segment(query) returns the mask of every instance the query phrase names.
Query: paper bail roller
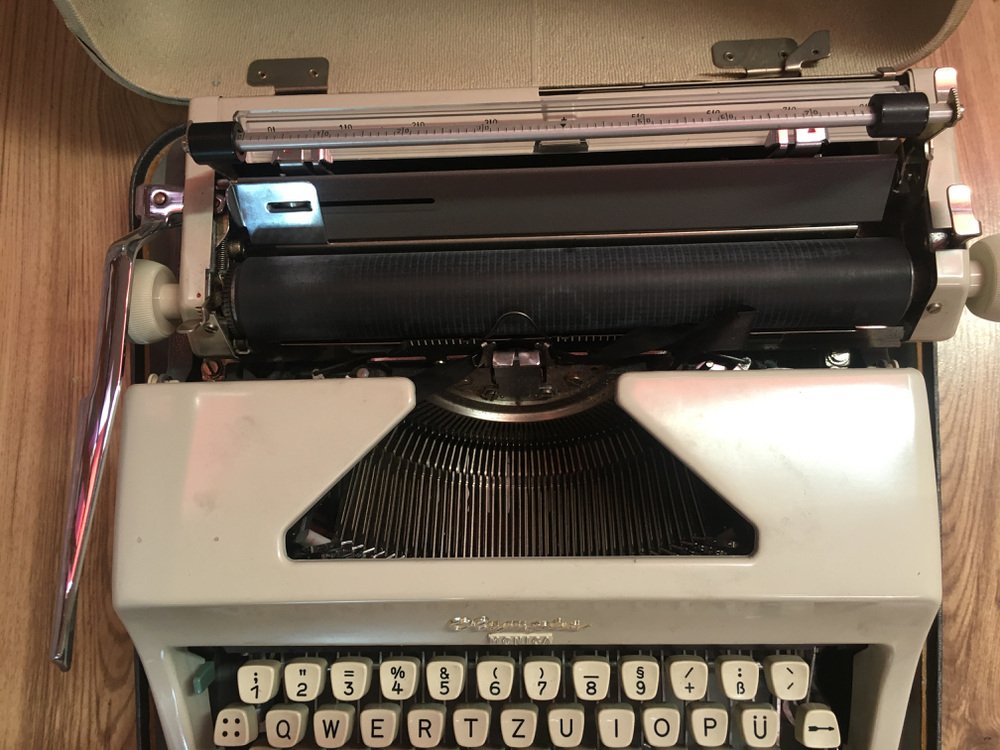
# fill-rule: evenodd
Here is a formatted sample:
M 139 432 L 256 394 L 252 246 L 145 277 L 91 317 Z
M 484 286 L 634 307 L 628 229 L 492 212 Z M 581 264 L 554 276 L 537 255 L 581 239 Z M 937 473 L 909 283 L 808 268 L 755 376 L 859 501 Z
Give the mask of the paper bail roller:
M 912 301 L 915 271 L 906 248 L 896 239 L 872 238 L 735 243 L 484 250 L 250 257 L 234 268 L 228 289 L 237 333 L 252 345 L 305 342 L 373 341 L 497 335 L 574 335 L 620 333 L 640 328 L 698 323 L 720 313 L 742 307 L 756 309 L 755 330 L 851 329 L 860 325 L 899 325 Z M 508 316 L 496 331 L 497 321 L 513 311 L 524 315 Z

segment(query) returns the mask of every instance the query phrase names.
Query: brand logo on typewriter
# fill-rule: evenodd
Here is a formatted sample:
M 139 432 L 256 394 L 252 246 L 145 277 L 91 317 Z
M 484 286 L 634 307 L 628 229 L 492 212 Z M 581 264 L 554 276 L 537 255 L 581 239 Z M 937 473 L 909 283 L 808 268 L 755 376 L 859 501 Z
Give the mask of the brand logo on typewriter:
M 531 645 L 552 643 L 554 632 L 578 632 L 590 626 L 579 620 L 568 620 L 563 618 L 532 620 L 499 620 L 484 616 L 472 617 L 458 616 L 448 621 L 446 628 L 454 632 L 471 631 L 486 633 L 490 643 L 502 645 Z

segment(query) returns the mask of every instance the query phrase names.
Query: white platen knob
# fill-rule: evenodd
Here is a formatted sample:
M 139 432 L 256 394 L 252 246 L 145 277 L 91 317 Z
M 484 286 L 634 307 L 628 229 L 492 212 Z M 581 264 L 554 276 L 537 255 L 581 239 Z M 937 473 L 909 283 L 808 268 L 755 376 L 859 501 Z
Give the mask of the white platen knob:
M 968 309 L 978 316 L 988 320 L 1000 322 L 1000 235 L 990 235 L 979 240 L 970 247 L 970 267 L 971 275 L 970 294 L 967 304 Z
M 134 267 L 128 318 L 128 336 L 134 344 L 151 344 L 167 338 L 174 332 L 180 319 L 179 306 L 179 286 L 173 273 L 168 267 L 153 261 L 142 259 L 136 259 Z

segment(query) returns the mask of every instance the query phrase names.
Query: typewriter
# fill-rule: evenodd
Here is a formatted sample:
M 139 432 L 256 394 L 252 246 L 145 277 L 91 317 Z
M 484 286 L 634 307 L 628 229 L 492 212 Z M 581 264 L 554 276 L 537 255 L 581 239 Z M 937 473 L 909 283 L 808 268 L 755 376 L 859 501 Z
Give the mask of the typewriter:
M 82 410 L 55 624 L 53 661 L 69 669 L 79 573 L 131 339 L 137 381 L 125 394 L 115 534 L 114 604 L 140 655 L 167 748 L 848 748 L 858 750 L 936 747 L 934 628 L 941 596 L 937 487 L 927 371 L 933 343 L 953 335 L 964 308 L 1000 321 L 999 243 L 983 239 L 958 171 L 954 137 L 963 113 L 955 69 L 837 68 L 838 38 L 849 19 L 800 37 L 716 38 L 685 73 L 622 84 L 594 67 L 568 73 L 548 48 L 542 86 L 389 90 L 412 73 L 398 70 L 358 93 L 331 93 L 339 71 L 323 57 L 254 59 L 235 95 L 193 97 L 184 131 L 162 141 L 163 157 L 135 191 L 136 227 L 109 249 L 94 386 Z M 557 39 L 608 16 L 595 2 L 562 11 Z M 633 3 L 619 10 L 669 26 L 665 7 Z M 843 35 L 846 64 L 856 64 L 863 43 Z M 388 20 L 396 40 L 410 14 Z M 478 80 L 473 58 L 458 83 Z

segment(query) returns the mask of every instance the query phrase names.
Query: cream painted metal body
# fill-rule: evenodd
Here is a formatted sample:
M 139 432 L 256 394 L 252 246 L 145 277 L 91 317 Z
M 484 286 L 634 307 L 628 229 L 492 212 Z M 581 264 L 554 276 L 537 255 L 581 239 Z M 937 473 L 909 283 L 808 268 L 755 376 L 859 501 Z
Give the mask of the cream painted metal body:
M 937 497 L 927 401 L 922 377 L 913 370 L 836 371 L 687 372 L 632 374 L 621 377 L 616 398 L 623 408 L 751 521 L 758 531 L 757 549 L 750 557 L 455 560 L 354 560 L 295 562 L 285 556 L 285 532 L 293 522 L 414 406 L 413 386 L 405 379 L 270 381 L 135 386 L 127 392 L 116 523 L 114 603 L 141 655 L 171 750 L 212 748 L 212 726 L 207 695 L 194 695 L 190 679 L 200 661 L 186 646 L 465 645 L 486 643 L 486 633 L 448 627 L 454 617 L 578 621 L 587 627 L 554 631 L 555 644 L 873 644 L 856 659 L 849 750 L 895 750 L 919 654 L 941 599 Z

